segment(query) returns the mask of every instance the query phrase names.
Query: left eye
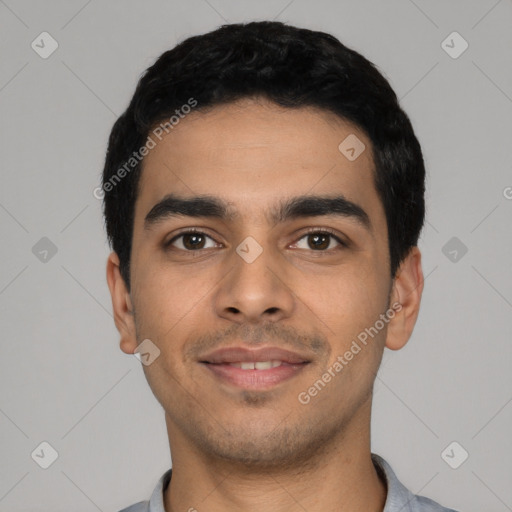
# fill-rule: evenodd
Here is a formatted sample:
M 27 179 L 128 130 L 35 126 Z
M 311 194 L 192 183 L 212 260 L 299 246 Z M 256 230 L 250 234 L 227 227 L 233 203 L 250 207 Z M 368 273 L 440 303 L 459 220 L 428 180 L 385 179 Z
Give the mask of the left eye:
M 345 246 L 345 244 L 337 237 L 331 233 L 327 232 L 312 232 L 307 234 L 300 238 L 298 242 L 293 245 L 301 249 L 311 249 L 317 251 L 324 251 L 333 248 L 331 244 L 334 241 L 336 245 L 341 246 Z M 298 244 L 300 244 L 302 240 L 305 240 L 306 247 L 302 247 Z

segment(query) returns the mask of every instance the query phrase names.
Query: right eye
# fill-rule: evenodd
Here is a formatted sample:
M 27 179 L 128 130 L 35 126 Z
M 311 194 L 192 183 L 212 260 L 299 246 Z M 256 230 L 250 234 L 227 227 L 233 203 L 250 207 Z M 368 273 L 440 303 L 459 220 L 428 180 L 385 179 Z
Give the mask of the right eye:
M 172 246 L 180 250 L 188 251 L 189 252 L 216 247 L 219 244 L 212 238 L 203 232 L 195 230 L 188 230 L 190 231 L 183 232 L 173 238 L 165 244 L 166 248 Z M 214 245 L 206 246 L 208 240 L 212 241 Z

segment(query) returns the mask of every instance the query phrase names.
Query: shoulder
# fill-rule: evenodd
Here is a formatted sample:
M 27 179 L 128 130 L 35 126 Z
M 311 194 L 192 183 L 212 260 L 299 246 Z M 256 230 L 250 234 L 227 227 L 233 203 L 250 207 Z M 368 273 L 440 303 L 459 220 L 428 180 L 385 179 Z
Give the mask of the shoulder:
M 141 501 L 119 511 L 120 512 L 147 512 L 148 510 L 149 502 L 147 501 Z
M 372 453 L 372 460 L 377 471 L 383 480 L 385 480 L 387 485 L 387 495 L 384 512 L 458 512 L 454 510 L 444 507 L 438 503 L 426 497 L 416 495 L 411 492 L 400 482 L 389 464 L 381 457 Z
M 458 512 L 452 509 L 444 507 L 438 503 L 426 497 L 414 495 L 414 506 L 410 509 L 415 512 Z
M 141 501 L 119 511 L 120 512 L 165 512 L 164 501 L 164 492 L 170 481 L 172 473 L 172 468 L 169 469 L 161 476 L 156 485 L 149 500 Z

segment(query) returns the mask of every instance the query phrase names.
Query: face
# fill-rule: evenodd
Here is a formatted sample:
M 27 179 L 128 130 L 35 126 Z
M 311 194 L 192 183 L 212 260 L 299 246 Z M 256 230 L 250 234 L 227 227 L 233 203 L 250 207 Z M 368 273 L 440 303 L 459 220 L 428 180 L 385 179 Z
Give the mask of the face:
M 400 324 L 405 311 L 388 313 L 399 292 L 389 273 L 389 256 L 385 212 L 374 187 L 371 142 L 361 130 L 329 113 L 310 108 L 284 109 L 268 102 L 247 100 L 188 115 L 145 157 L 136 204 L 131 261 L 131 290 L 128 294 L 117 269 L 114 254 L 109 263 L 109 279 L 123 351 L 131 354 L 142 340 L 148 339 L 161 350 L 158 358 L 144 369 L 149 385 L 165 411 L 170 438 L 179 436 L 209 455 L 246 464 L 279 465 L 319 451 L 319 446 L 369 422 L 372 385 L 387 340 L 391 349 L 405 343 L 414 322 L 416 309 Z M 355 160 L 350 160 L 337 148 L 344 139 L 355 135 L 366 147 Z

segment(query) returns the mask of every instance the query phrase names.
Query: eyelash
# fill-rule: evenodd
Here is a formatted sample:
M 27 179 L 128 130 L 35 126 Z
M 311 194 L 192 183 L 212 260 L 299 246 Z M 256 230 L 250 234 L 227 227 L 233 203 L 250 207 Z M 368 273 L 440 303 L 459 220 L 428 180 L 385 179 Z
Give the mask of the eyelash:
M 298 240 L 300 240 L 305 237 L 312 234 L 328 235 L 332 238 L 338 243 L 341 248 L 347 248 L 349 243 L 344 242 L 340 237 L 336 235 L 335 231 L 328 228 L 311 228 L 304 232 Z M 316 252 L 330 252 L 334 250 L 341 249 L 338 247 L 333 249 L 313 251 Z
M 348 244 L 338 237 L 334 231 L 328 228 L 311 228 L 301 235 L 295 243 L 301 240 L 305 237 L 313 234 L 328 235 L 334 239 L 341 247 L 331 249 L 314 251 L 316 250 L 311 249 L 312 252 L 325 253 L 329 253 L 334 250 L 342 248 L 347 248 Z M 209 238 L 217 243 L 210 235 L 198 229 L 190 228 L 180 233 L 164 244 L 164 249 L 169 249 L 174 242 L 185 235 L 192 234 L 198 234 Z M 185 249 L 178 249 L 176 250 L 192 253 L 201 251 L 206 249 L 189 250 Z

